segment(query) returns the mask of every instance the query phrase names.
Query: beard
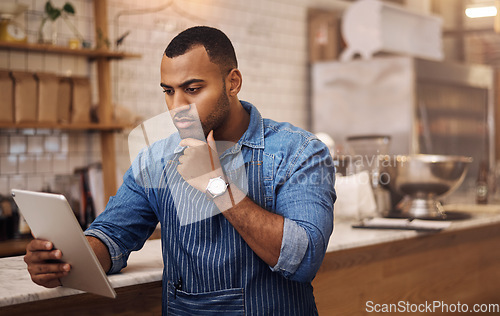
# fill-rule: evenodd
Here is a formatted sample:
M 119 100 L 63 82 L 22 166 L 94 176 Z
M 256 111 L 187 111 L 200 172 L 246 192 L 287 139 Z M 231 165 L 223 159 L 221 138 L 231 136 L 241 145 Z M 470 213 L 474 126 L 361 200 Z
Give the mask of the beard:
M 226 92 L 226 87 L 224 82 L 222 91 L 218 100 L 216 104 L 216 110 L 211 112 L 204 121 L 201 121 L 201 124 L 205 139 L 211 130 L 215 130 L 221 127 L 224 123 L 229 115 L 230 105 L 229 99 Z

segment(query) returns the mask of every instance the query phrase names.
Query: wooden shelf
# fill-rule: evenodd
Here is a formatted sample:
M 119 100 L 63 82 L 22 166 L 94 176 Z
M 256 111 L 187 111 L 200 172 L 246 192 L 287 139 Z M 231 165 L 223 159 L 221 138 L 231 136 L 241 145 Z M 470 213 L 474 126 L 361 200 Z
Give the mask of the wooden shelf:
M 121 130 L 135 127 L 127 124 L 116 123 L 110 124 L 86 123 L 69 123 L 65 124 L 55 123 L 42 123 L 38 122 L 28 123 L 10 123 L 0 122 L 0 128 L 21 129 L 49 129 L 72 130 L 84 130 L 107 131 L 114 131 Z
M 111 78 L 111 61 L 129 58 L 140 58 L 142 55 L 108 50 L 109 49 L 70 49 L 69 47 L 41 44 L 22 43 L 0 42 L 0 50 L 27 52 L 34 52 L 58 55 L 80 56 L 85 57 L 90 61 L 95 60 L 97 68 L 97 83 L 99 99 L 98 115 L 102 122 L 113 122 L 113 116 Z M 0 128 L 15 129 L 52 129 L 82 131 L 96 131 L 100 132 L 101 153 L 102 159 L 104 192 L 105 200 L 116 194 L 117 187 L 116 176 L 116 157 L 114 136 L 114 132 L 135 127 L 125 124 L 116 123 L 104 124 L 98 124 L 94 123 L 84 124 L 77 123 L 73 124 L 43 123 L 34 122 L 32 123 L 15 123 L 0 123 Z M 103 38 L 108 38 L 107 0 L 92 0 L 94 15 L 94 24 L 96 33 L 100 32 Z
M 90 49 L 72 49 L 67 47 L 44 44 L 19 43 L 5 42 L 0 42 L 0 49 L 4 49 L 20 51 L 39 52 L 45 53 L 60 54 L 79 56 L 84 56 L 90 59 L 104 58 L 111 59 L 138 58 L 142 55 L 107 50 L 107 49 L 100 50 Z

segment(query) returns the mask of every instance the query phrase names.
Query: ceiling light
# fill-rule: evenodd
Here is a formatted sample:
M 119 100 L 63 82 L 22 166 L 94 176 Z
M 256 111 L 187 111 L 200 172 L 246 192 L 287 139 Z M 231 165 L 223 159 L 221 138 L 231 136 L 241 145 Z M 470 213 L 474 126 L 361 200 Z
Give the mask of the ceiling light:
M 492 16 L 497 16 L 497 8 L 494 6 L 484 6 L 480 7 L 471 7 L 466 9 L 465 12 L 466 16 L 470 18 L 493 17 Z

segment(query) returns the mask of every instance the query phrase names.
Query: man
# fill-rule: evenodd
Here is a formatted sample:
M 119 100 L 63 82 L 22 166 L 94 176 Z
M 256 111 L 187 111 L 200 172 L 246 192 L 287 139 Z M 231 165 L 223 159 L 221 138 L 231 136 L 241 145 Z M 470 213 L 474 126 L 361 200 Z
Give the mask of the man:
M 333 161 L 325 145 L 311 134 L 287 123 L 279 123 L 262 118 L 254 106 L 237 98 L 243 81 L 231 42 L 220 30 L 207 27 L 196 27 L 185 30 L 175 37 L 166 49 L 161 62 L 161 84 L 169 111 L 179 133 L 156 143 L 140 154 L 124 177 L 124 182 L 105 210 L 85 232 L 105 271 L 112 274 L 123 268 L 131 251 L 139 250 L 160 221 L 164 263 L 163 284 L 163 310 L 165 314 L 206 315 L 214 311 L 237 315 L 317 315 L 311 283 L 323 259 L 333 227 L 333 206 L 335 199 Z M 47 259 L 60 259 L 61 251 L 53 250 L 50 242 L 35 240 L 28 245 L 25 259 L 34 282 L 49 287 L 59 286 L 58 278 L 68 274 L 69 264 L 46 263 Z M 240 176 L 231 177 L 230 166 L 241 156 L 245 182 Z M 198 117 L 200 128 L 196 129 Z

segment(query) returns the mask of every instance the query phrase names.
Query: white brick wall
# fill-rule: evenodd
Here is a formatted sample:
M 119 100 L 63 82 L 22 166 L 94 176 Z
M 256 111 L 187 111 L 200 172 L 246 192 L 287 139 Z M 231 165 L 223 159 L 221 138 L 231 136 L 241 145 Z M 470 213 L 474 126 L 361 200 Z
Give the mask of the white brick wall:
M 141 60 L 127 60 L 117 63 L 114 68 L 114 76 L 119 78 L 115 85 L 115 101 L 148 116 L 153 116 L 165 110 L 165 106 L 159 83 L 159 67 L 162 53 L 169 41 L 184 28 L 200 24 L 217 27 L 224 31 L 233 41 L 239 61 L 239 67 L 243 75 L 243 88 L 240 94 L 240 98 L 254 103 L 265 116 L 282 121 L 288 121 L 300 127 L 306 127 L 306 89 L 307 85 L 306 42 L 306 13 L 308 1 L 262 0 L 245 1 L 241 0 L 189 0 L 175 2 L 174 6 L 152 14 L 136 15 L 121 15 L 117 22 L 110 24 L 110 34 L 122 34 L 127 31 L 132 31 L 124 42 L 123 49 L 142 54 Z M 116 21 L 115 17 L 121 10 L 131 10 L 145 7 L 151 8 L 160 6 L 167 1 L 156 0 L 138 4 L 134 1 L 118 1 L 110 0 L 109 21 Z M 182 12 L 178 12 L 177 7 L 182 7 Z M 189 16 L 182 14 L 189 11 Z
M 129 52 L 142 54 L 142 59 L 130 59 L 112 63 L 113 103 L 122 105 L 147 118 L 152 117 L 165 110 L 163 95 L 159 86 L 160 78 L 159 68 L 162 54 L 169 41 L 180 31 L 194 25 L 210 25 L 221 29 L 230 37 L 234 44 L 243 78 L 243 87 L 239 98 L 254 103 L 264 116 L 280 121 L 288 121 L 300 127 L 307 128 L 307 86 L 306 17 L 308 5 L 328 7 L 328 0 L 175 0 L 174 5 L 164 10 L 148 14 L 136 15 L 122 15 L 117 19 L 117 13 L 127 10 L 159 7 L 170 0 L 137 1 L 133 0 L 108 0 L 109 35 L 112 43 L 120 35 L 127 31 L 132 31 L 120 49 Z M 0 130 L 0 194 L 7 194 L 10 188 L 15 186 L 38 190 L 44 185 L 51 184 L 56 173 L 72 173 L 73 169 L 99 160 L 98 134 L 72 133 L 31 129 L 31 135 L 25 131 Z M 37 53 L 10 52 L 0 50 L 0 69 L 53 72 L 58 74 L 88 76 L 93 80 L 93 100 L 97 103 L 95 72 L 95 65 L 87 62 L 86 58 Z M 72 20 L 84 37 L 94 43 L 92 0 L 69 0 L 75 7 L 77 14 Z M 30 6 L 24 22 L 27 26 L 29 40 L 34 42 L 46 0 L 1 0 L 12 2 L 24 3 Z M 130 165 L 127 144 L 127 133 L 116 136 L 118 158 L 117 165 L 122 173 Z M 57 23 L 59 45 L 64 45 L 73 34 L 62 20 Z M 62 7 L 67 0 L 51 0 L 55 6 Z

